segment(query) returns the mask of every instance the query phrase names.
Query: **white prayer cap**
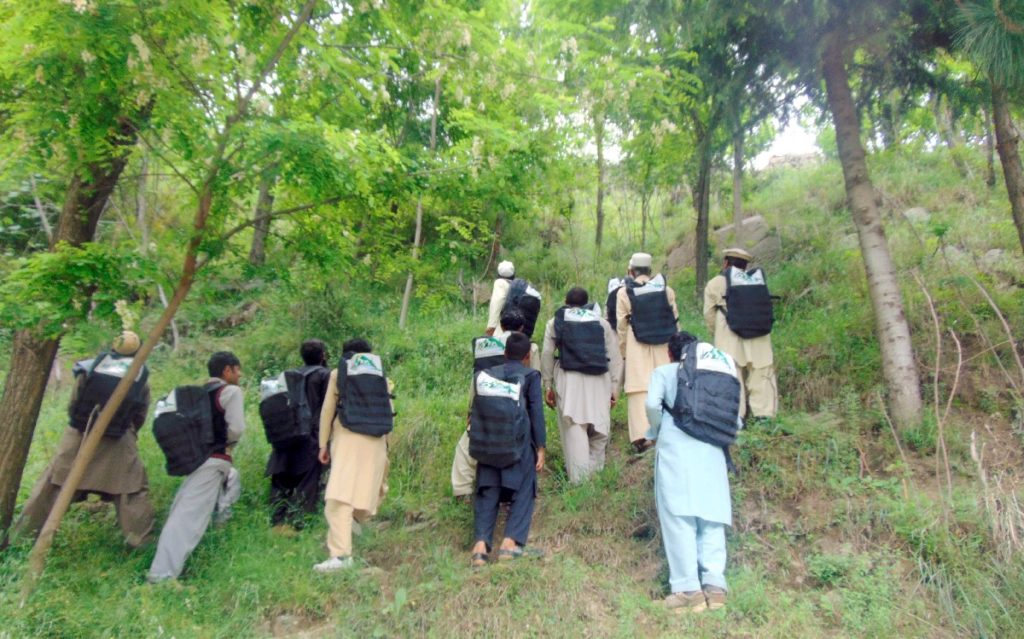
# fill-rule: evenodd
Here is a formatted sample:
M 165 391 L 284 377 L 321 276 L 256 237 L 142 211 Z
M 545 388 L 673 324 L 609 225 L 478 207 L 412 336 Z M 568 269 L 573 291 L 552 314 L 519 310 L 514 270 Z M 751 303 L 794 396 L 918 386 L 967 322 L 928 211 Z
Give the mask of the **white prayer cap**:
M 513 277 L 515 272 L 514 264 L 510 261 L 505 260 L 500 263 L 497 268 L 497 272 L 500 277 L 509 278 Z
M 124 331 L 112 341 L 112 348 L 117 354 L 125 356 L 131 356 L 140 348 L 140 340 L 137 334 L 131 331 Z
M 632 255 L 629 262 L 629 268 L 650 268 L 652 264 L 652 255 L 645 253 L 639 252 Z

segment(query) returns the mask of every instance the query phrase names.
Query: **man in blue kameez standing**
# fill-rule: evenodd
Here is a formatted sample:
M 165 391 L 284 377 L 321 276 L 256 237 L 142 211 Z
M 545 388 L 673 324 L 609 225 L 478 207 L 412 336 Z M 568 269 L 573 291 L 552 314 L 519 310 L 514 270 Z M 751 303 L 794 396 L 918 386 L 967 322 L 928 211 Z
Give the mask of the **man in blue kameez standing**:
M 739 383 L 733 358 L 688 333 L 681 332 L 671 337 L 668 345 L 670 364 L 658 367 L 652 373 L 646 405 L 650 428 L 646 438 L 656 441 L 655 492 L 658 514 L 668 562 L 671 593 L 665 600 L 665 606 L 677 612 L 720 608 L 725 605 L 727 584 L 725 579 L 726 555 L 725 527 L 733 525 L 725 443 L 739 429 Z M 715 386 L 715 393 L 690 393 L 677 405 L 680 374 L 687 357 L 695 358 L 686 378 L 694 386 L 695 373 L 701 375 L 700 383 Z M 700 406 L 688 405 L 697 401 L 706 403 Z

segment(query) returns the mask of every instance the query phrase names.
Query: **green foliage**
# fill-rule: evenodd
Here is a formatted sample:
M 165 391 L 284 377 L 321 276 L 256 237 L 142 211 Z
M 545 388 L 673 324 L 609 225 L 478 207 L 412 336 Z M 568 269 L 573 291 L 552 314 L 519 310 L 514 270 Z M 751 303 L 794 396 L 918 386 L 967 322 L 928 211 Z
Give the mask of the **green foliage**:
M 6 327 L 32 329 L 44 336 L 60 335 L 72 323 L 90 316 L 98 318 L 111 317 L 115 312 L 115 302 L 136 297 L 152 282 L 153 266 L 137 254 L 121 252 L 103 244 L 89 243 L 77 248 L 60 242 L 53 252 L 42 252 L 16 261 L 16 269 L 0 284 L 0 318 Z M 91 298 L 91 306 L 84 301 Z

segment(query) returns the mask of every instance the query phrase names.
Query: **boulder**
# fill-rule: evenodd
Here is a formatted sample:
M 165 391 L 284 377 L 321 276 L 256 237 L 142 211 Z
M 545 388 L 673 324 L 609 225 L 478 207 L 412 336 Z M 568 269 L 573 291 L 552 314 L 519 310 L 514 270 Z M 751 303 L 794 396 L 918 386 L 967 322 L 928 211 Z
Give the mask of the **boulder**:
M 772 234 L 765 237 L 754 246 L 748 249 L 754 257 L 754 263 L 758 265 L 772 263 L 777 261 L 781 258 L 782 252 L 782 246 L 780 238 L 776 235 Z
M 930 218 L 930 214 L 928 210 L 922 207 L 913 207 L 903 212 L 903 217 L 909 222 L 916 224 L 922 224 L 928 222 Z
M 693 238 L 687 237 L 670 249 L 665 264 L 664 271 L 668 273 L 675 273 L 685 268 L 695 266 L 695 255 Z
M 748 250 L 763 240 L 770 234 L 771 230 L 763 216 L 759 215 L 754 215 L 744 219 L 741 223 L 742 246 Z M 722 249 L 736 245 L 735 224 L 729 224 L 714 231 L 714 243 Z
M 470 293 L 471 301 L 475 301 L 477 305 L 489 304 L 493 283 L 492 281 L 485 280 L 472 283 Z

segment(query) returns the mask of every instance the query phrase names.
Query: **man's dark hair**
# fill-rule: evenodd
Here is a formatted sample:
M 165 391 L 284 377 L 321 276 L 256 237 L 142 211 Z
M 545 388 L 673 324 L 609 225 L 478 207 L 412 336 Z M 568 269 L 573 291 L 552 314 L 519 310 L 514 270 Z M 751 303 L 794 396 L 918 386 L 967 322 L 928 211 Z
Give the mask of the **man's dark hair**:
M 500 325 L 503 331 L 521 331 L 525 325 L 525 319 L 521 311 L 515 308 L 511 308 L 501 313 L 499 321 Z
M 303 342 L 300 348 L 301 356 L 305 365 L 313 366 L 322 365 L 326 362 L 327 353 L 325 344 L 322 340 L 316 339 L 310 339 Z
M 631 269 L 636 276 L 644 275 L 651 276 L 651 267 L 640 267 L 636 266 Z
M 517 361 L 521 361 L 531 352 L 531 343 L 529 338 L 524 334 L 520 332 L 513 332 L 506 338 L 505 355 L 506 359 Z
M 748 265 L 748 261 L 741 258 L 729 256 L 725 258 L 726 264 L 729 266 L 733 266 L 740 269 L 745 271 Z
M 681 358 L 683 352 L 690 343 L 697 341 L 697 337 L 685 331 L 680 331 L 670 337 L 668 345 L 670 360 L 677 363 Z
M 565 304 L 572 307 L 580 307 L 588 303 L 589 299 L 589 295 L 585 289 L 580 287 L 572 287 L 567 293 L 565 299 Z
M 343 344 L 342 349 L 344 354 L 355 353 L 368 353 L 372 352 L 372 348 L 369 342 L 362 338 L 349 339 Z
M 240 360 L 232 352 L 226 351 L 220 351 L 213 354 L 208 361 L 207 367 L 210 377 L 220 377 L 226 367 L 241 366 Z

